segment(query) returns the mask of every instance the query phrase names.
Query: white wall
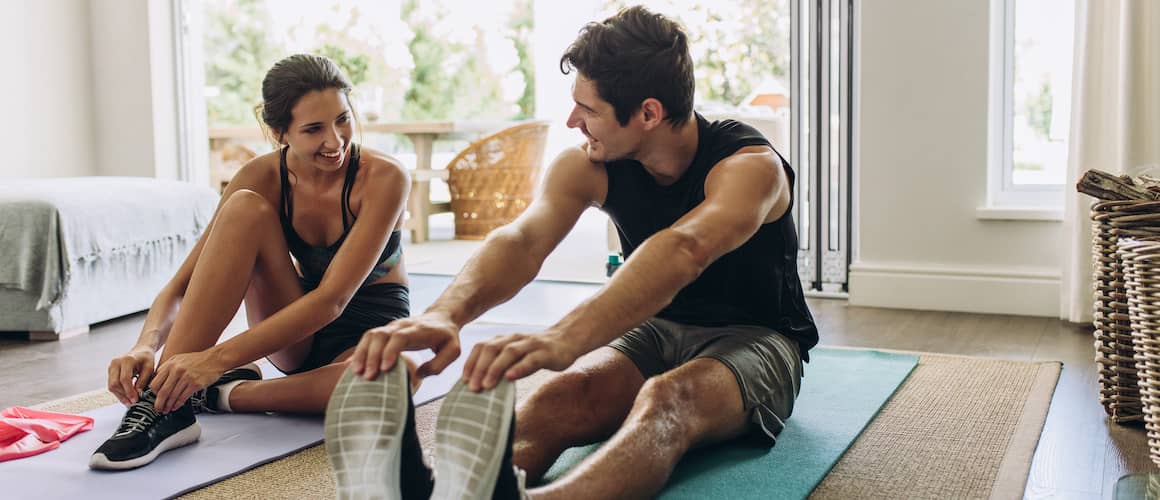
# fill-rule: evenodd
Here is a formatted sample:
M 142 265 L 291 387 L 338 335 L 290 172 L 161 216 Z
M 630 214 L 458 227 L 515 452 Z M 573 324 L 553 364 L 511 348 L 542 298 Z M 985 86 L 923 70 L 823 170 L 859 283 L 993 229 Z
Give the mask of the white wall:
M 95 108 L 95 138 L 97 162 L 96 173 L 100 175 L 139 176 L 175 179 L 178 173 L 176 99 L 171 20 L 171 2 L 167 0 L 103 0 L 95 3 L 89 20 L 92 34 L 93 88 Z
M 5 62 L 7 77 L 0 79 L 0 105 L 7 113 L 0 123 L 0 146 L 6 153 L 6 160 L 0 163 L 0 178 L 118 175 L 177 178 L 177 128 L 170 0 L 46 0 L 35 2 L 6 2 L 4 15 L 0 22 L 0 40 L 11 49 Z
M 46 0 L 34 2 L 6 2 L 0 22 L 0 42 L 8 49 L 4 63 L 6 77 L 0 78 L 0 109 L 4 109 L 4 117 L 0 121 L 0 150 L 4 151 L 5 160 L 0 162 L 0 178 L 81 176 L 95 174 L 91 67 L 87 47 L 89 40 L 88 17 L 88 0 Z
M 850 279 L 850 303 L 856 305 L 1054 316 L 1058 315 L 1061 223 L 1041 221 L 984 221 L 977 218 L 976 209 L 985 203 L 987 179 L 988 2 L 952 0 L 876 0 L 860 3 L 860 67 L 855 77 L 859 92 L 857 176 L 858 239 Z

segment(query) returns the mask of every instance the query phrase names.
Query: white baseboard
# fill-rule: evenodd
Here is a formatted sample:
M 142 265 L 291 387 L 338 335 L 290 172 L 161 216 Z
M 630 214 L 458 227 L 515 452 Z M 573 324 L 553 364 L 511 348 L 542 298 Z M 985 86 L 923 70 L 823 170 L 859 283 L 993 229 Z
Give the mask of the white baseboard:
M 1056 317 L 1059 313 L 1061 279 L 1059 273 L 1048 270 L 998 269 L 932 266 L 928 265 L 858 263 L 850 265 L 849 305 L 859 306 Z

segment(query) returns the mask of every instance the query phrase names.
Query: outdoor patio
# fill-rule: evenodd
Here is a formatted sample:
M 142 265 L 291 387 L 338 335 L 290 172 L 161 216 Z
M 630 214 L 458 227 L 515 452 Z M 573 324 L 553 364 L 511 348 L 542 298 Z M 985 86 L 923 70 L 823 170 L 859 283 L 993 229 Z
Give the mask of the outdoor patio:
M 606 281 L 605 270 L 608 254 L 608 240 L 607 217 L 597 209 L 589 209 L 582 216 L 572 231 L 547 259 L 539 275 L 540 280 L 591 283 L 602 283 Z M 456 275 L 473 253 L 482 245 L 482 241 L 454 240 L 453 214 L 444 213 L 431 216 L 429 220 L 429 240 L 420 244 L 410 244 L 409 230 L 404 232 L 404 240 L 408 272 L 412 274 Z M 432 183 L 433 198 L 439 199 L 438 187 L 446 188 L 440 183 Z

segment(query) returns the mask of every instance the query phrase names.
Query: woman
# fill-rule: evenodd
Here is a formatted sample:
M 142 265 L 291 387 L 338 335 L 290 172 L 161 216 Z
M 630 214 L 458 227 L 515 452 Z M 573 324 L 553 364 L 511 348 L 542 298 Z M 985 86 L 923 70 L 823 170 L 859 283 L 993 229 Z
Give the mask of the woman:
M 294 55 L 275 63 L 262 82 L 263 102 L 257 110 L 278 150 L 249 160 L 227 186 L 214 218 L 177 273 L 153 302 L 136 346 L 109 364 L 108 388 L 129 409 L 118 431 L 94 453 L 89 466 L 102 469 L 125 469 L 146 465 L 164 451 L 195 442 L 201 434 L 194 413 L 272 411 L 322 414 L 335 384 L 364 331 L 409 315 L 408 287 L 400 243 L 400 229 L 410 183 L 406 169 L 396 159 L 351 143 L 355 117 L 350 102 L 351 84 L 332 60 L 316 55 Z M 218 339 L 244 300 L 250 329 L 220 344 Z M 265 357 L 287 377 L 263 381 L 254 360 Z M 154 368 L 156 353 L 164 345 L 164 350 Z

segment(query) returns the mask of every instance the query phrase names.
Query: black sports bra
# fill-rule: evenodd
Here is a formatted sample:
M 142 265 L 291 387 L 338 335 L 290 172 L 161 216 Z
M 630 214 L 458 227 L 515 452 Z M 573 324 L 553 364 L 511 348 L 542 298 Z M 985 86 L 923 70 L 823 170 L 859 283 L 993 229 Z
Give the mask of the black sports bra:
M 357 144 L 352 144 L 350 161 L 342 187 L 341 208 L 344 230 L 341 236 L 332 245 L 321 247 L 314 247 L 304 241 L 295 230 L 292 224 L 293 216 L 293 202 L 286 158 L 287 148 L 282 148 L 280 161 L 281 201 L 280 218 L 284 234 L 290 251 L 297 261 L 306 286 L 311 289 L 317 287 L 335 255 L 349 233 L 355 217 L 350 208 L 349 198 L 351 194 L 359 165 L 360 151 Z M 365 286 L 374 282 L 388 273 L 397 265 L 402 256 L 401 231 L 395 230 L 391 234 L 378 263 L 371 271 L 361 286 Z

